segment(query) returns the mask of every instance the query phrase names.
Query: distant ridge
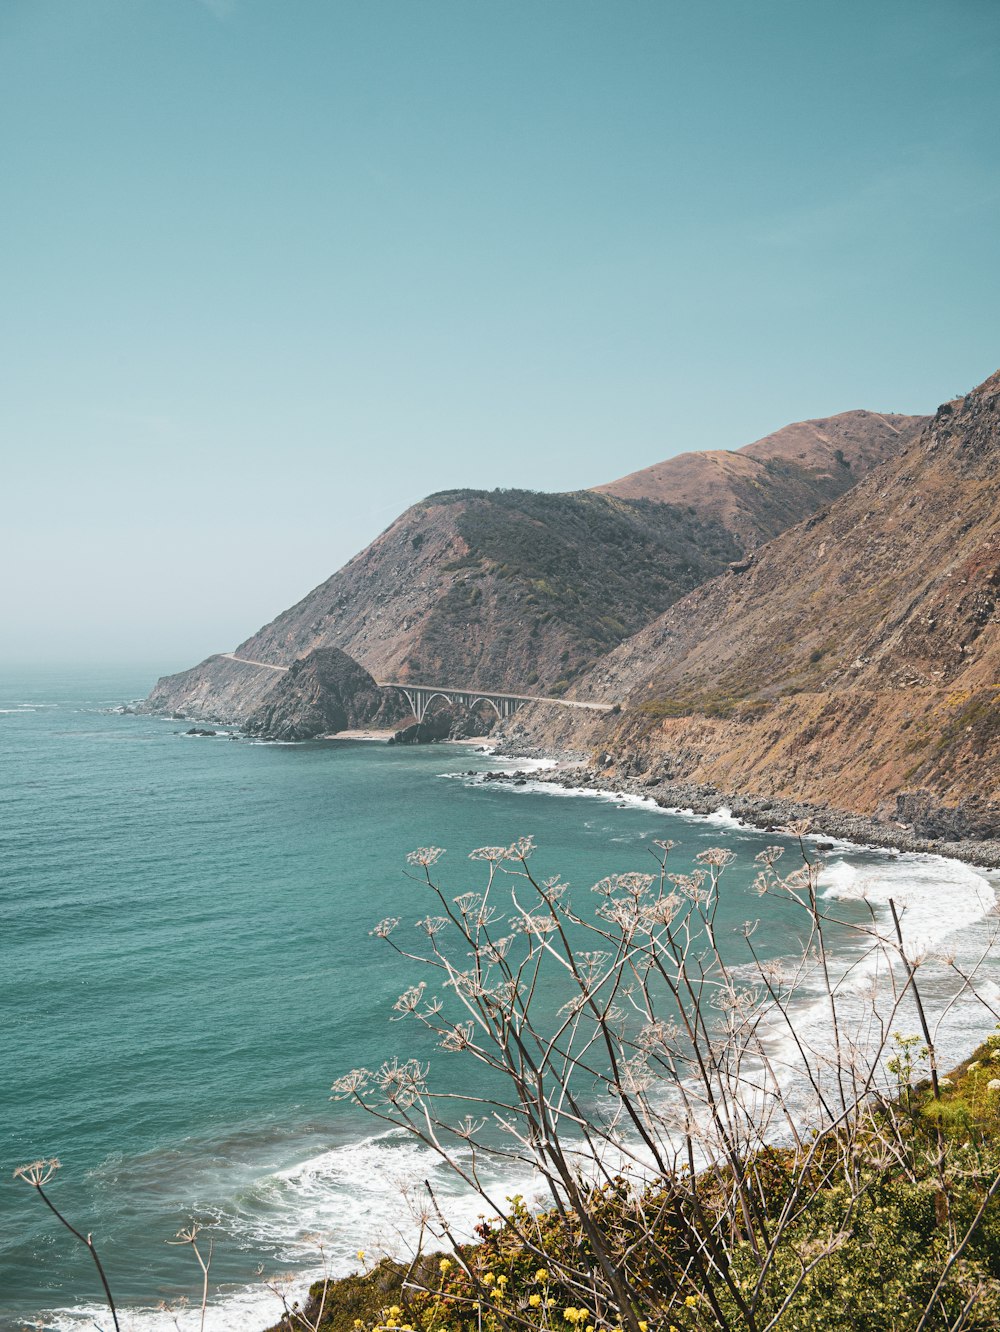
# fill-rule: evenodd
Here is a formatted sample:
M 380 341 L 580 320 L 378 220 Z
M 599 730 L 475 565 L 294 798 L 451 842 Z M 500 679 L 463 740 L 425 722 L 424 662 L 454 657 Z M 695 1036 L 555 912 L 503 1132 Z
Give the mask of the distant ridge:
M 158 683 L 147 703 L 154 710 L 240 722 L 259 712 L 278 685 L 279 671 L 321 649 L 336 646 L 378 679 L 443 679 L 511 693 L 571 694 L 578 679 L 615 647 L 679 599 L 772 536 L 852 485 L 880 458 L 890 455 L 918 419 L 851 411 L 822 421 L 791 426 L 736 453 L 687 454 L 593 491 L 545 494 L 522 490 L 445 490 L 413 506 L 348 564 L 233 650 Z
M 695 505 L 703 516 L 715 518 L 736 535 L 747 552 L 769 540 L 823 504 L 838 497 L 909 440 L 928 418 L 857 410 L 792 424 L 735 451 L 686 452 L 593 489 L 597 492 L 628 498 L 642 497 L 680 505 Z

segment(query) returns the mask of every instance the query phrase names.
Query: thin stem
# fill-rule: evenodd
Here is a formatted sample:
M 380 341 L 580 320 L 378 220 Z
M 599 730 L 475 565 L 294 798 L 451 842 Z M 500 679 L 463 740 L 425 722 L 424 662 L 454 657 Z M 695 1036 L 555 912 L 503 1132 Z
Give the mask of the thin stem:
M 85 1236 L 79 1231 L 67 1220 L 46 1195 L 40 1184 L 36 1184 L 35 1187 L 40 1197 L 56 1217 L 70 1232 L 88 1248 L 98 1271 L 114 1323 L 116 1332 L 121 1332 L 115 1305 L 104 1269 L 98 1255 L 90 1234 Z

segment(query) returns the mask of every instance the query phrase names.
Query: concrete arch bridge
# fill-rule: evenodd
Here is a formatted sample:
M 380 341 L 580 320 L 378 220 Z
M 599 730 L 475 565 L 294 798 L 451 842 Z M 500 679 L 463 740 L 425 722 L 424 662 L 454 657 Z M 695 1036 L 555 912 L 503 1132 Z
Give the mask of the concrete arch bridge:
M 405 697 L 418 724 L 422 722 L 434 700 L 441 699 L 448 703 L 470 708 L 481 702 L 491 705 L 500 721 L 508 718 L 524 703 L 544 703 L 603 711 L 609 710 L 611 704 L 587 703 L 536 696 L 519 695 L 458 687 L 377 681 L 380 688 L 399 690 Z

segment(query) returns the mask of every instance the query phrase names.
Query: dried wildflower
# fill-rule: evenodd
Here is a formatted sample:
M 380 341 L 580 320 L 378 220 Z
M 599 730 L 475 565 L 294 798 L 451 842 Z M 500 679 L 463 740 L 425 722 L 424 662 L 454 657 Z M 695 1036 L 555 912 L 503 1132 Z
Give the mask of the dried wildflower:
M 456 972 L 446 983 L 456 990 L 460 994 L 472 998 L 478 997 L 485 993 L 485 989 L 479 977 L 472 970 L 463 972 Z
M 514 939 L 515 935 L 507 935 L 498 940 L 482 945 L 482 954 L 488 961 L 497 962 L 505 957 Z
M 412 1059 L 401 1063 L 396 1059 L 382 1063 L 375 1077 L 379 1087 L 386 1100 L 392 1104 L 404 1108 L 410 1108 L 424 1093 L 427 1068 L 420 1065 L 418 1061 Z
M 567 882 L 562 880 L 560 875 L 555 875 L 543 881 L 541 887 L 543 895 L 548 901 L 555 901 L 562 897 L 571 885 Z
M 50 1180 L 56 1171 L 61 1168 L 61 1162 L 56 1158 L 48 1158 L 21 1165 L 14 1170 L 13 1178 L 22 1180 L 34 1187 L 39 1188 Z
M 443 916 L 429 916 L 416 921 L 416 927 L 420 929 L 430 937 L 432 937 L 446 928 L 449 923 L 448 918 Z
M 456 1052 L 467 1049 L 472 1042 L 472 1038 L 475 1028 L 473 1020 L 457 1024 L 448 1032 L 444 1035 L 439 1043 L 443 1051 Z
M 444 848 L 432 847 L 421 847 L 407 854 L 406 859 L 410 865 L 427 868 L 436 863 L 445 852 Z
M 626 899 L 612 899 L 598 907 L 596 914 L 603 919 L 616 926 L 627 936 L 633 933 L 639 922 L 639 909 L 634 901 Z
M 484 1126 L 486 1122 L 485 1117 L 477 1120 L 467 1115 L 464 1119 L 454 1126 L 452 1130 L 455 1135 L 466 1140 L 471 1140 Z
M 484 846 L 473 850 L 469 855 L 469 859 L 476 860 L 481 860 L 496 864 L 507 858 L 509 848 L 494 846 Z
M 351 1095 L 356 1095 L 365 1089 L 372 1075 L 369 1069 L 363 1068 L 356 1068 L 336 1079 L 330 1088 L 335 1094 L 332 1099 L 342 1099 Z
M 506 1013 L 512 1009 L 521 990 L 521 986 L 513 979 L 496 985 L 489 989 L 483 988 L 481 992 L 481 996 L 488 1007 L 497 1012 Z
M 640 1031 L 638 1037 L 638 1043 L 646 1049 L 663 1048 L 669 1049 L 676 1041 L 679 1035 L 679 1027 L 674 1021 L 655 1020 L 643 1027 Z
M 612 955 L 606 951 L 582 951 L 576 954 L 577 969 L 581 980 L 589 987 L 594 986 L 601 978 L 605 966 Z
M 466 916 L 479 909 L 483 900 L 481 894 L 470 892 L 466 892 L 453 899 L 461 915 Z
M 170 1245 L 194 1245 L 202 1227 L 196 1223 L 192 1223 L 190 1226 L 182 1228 L 177 1232 L 174 1240 L 165 1241 Z
M 412 1014 L 419 1006 L 422 1001 L 423 994 L 426 987 L 426 982 L 422 981 L 410 987 L 400 995 L 393 1005 L 393 1010 L 401 1015 Z
M 619 1080 L 610 1084 L 611 1090 L 621 1097 L 640 1094 L 653 1086 L 655 1079 L 647 1064 L 645 1054 L 640 1054 L 620 1065 Z
M 723 869 L 732 863 L 736 858 L 735 852 L 729 849 L 721 848 L 709 848 L 696 855 L 695 859 L 698 863 L 710 866 L 717 869 Z
M 511 929 L 516 932 L 540 936 L 551 932 L 557 928 L 557 923 L 550 915 L 533 914 L 525 912 L 519 917 L 512 917 L 509 922 Z
M 755 860 L 756 863 L 771 866 L 784 854 L 784 847 L 775 845 L 767 847 L 756 855 Z
M 654 876 L 648 873 L 632 871 L 616 875 L 618 890 L 637 898 L 645 893 L 654 881 Z
M 667 876 L 669 880 L 681 895 L 694 902 L 703 904 L 709 901 L 711 897 L 711 889 L 706 887 L 707 873 L 703 870 L 698 870 L 689 875 L 671 875 Z
M 682 903 L 680 896 L 676 893 L 663 894 L 654 902 L 643 905 L 639 913 L 645 926 L 668 925 L 673 921 L 681 907 Z
M 370 932 L 371 936 L 382 938 L 387 938 L 391 933 L 400 923 L 400 918 L 396 917 L 388 917 L 378 922 Z
M 516 860 L 523 861 L 529 858 L 535 848 L 534 838 L 530 836 L 518 838 L 507 850 L 506 858 L 510 860 Z

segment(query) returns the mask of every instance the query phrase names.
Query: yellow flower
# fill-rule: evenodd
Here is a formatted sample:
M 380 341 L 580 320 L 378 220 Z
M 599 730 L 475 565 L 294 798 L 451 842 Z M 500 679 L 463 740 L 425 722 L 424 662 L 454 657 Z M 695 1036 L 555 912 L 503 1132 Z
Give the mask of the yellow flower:
M 357 1252 L 357 1259 L 363 1263 L 365 1259 L 365 1250 L 359 1249 Z
M 548 1270 L 544 1268 L 539 1268 L 535 1274 L 535 1280 L 540 1283 L 546 1283 L 549 1279 L 549 1275 Z
M 389 1315 L 392 1317 L 396 1317 L 402 1312 L 401 1307 L 397 1305 L 392 1305 L 389 1310 Z
M 531 1307 L 538 1307 L 541 1303 L 541 1295 L 534 1293 L 528 1297 L 528 1302 Z
M 493 1284 L 495 1280 L 494 1274 L 490 1272 L 486 1272 L 481 1278 L 483 1285 L 489 1286 Z
M 638 1326 L 641 1332 L 648 1332 L 648 1322 L 645 1320 L 639 1320 Z
M 497 1285 L 503 1286 L 507 1284 L 509 1279 L 506 1274 L 501 1274 L 497 1279 Z
M 448 1258 L 443 1258 L 439 1264 L 439 1269 L 442 1274 L 446 1273 L 452 1268 L 453 1264 Z
M 686 1307 L 694 1307 L 698 1302 L 697 1296 L 693 1295 L 688 1295 L 684 1301 Z

